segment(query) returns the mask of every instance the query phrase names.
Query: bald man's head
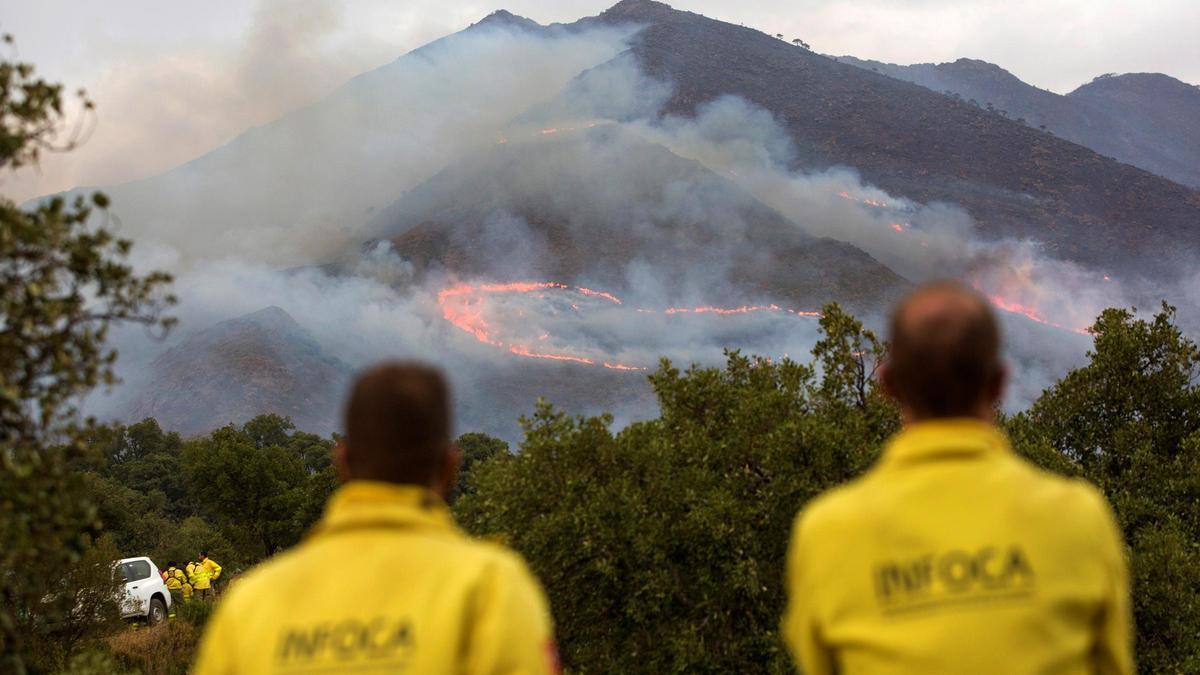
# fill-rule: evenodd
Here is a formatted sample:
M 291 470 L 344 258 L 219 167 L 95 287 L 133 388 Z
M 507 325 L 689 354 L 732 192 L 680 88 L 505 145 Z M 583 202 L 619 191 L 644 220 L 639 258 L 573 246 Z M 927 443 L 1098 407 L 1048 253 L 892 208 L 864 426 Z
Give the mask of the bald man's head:
M 885 388 L 915 419 L 979 416 L 990 409 L 1001 397 L 1004 381 L 1004 370 L 1001 363 L 999 331 L 995 317 L 987 301 L 977 293 L 955 282 L 938 282 L 920 287 L 901 302 L 893 314 L 890 329 L 890 355 L 883 375 Z

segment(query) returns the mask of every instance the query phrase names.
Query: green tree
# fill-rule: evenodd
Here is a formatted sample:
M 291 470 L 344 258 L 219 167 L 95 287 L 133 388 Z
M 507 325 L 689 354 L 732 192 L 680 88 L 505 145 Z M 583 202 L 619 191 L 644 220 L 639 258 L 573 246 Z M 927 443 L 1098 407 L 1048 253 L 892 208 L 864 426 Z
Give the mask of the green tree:
M 898 423 L 895 410 L 878 395 L 869 376 L 883 347 L 835 305 L 825 308 L 817 365 L 753 358 L 730 352 L 724 369 L 693 367 L 681 372 L 665 360 L 650 380 L 662 410 L 659 419 L 636 423 L 614 435 L 609 417 L 574 418 L 541 402 L 532 417 L 524 420 L 525 436 L 520 452 L 505 461 L 486 461 L 474 470 L 475 493 L 464 495 L 456 509 L 461 520 L 474 533 L 506 540 L 524 555 L 548 590 L 565 661 L 572 670 L 595 672 L 791 672 L 776 633 L 784 602 L 782 575 L 788 534 L 799 507 L 815 494 L 856 474 L 875 454 L 881 441 Z
M 462 453 L 463 458 L 457 483 L 451 497 L 454 499 L 465 493 L 473 492 L 475 488 L 472 481 L 472 475 L 476 468 L 485 462 L 510 456 L 508 443 L 502 440 L 480 432 L 470 432 L 460 436 L 454 443 Z
M 89 200 L 53 198 L 27 210 L 0 197 L 0 496 L 0 668 L 21 673 L 28 669 L 30 648 L 45 637 L 45 627 L 66 618 L 73 608 L 56 588 L 64 573 L 85 558 L 98 523 L 96 509 L 74 467 L 84 463 L 86 420 L 80 420 L 76 401 L 99 384 L 113 384 L 116 353 L 104 343 L 109 327 L 116 322 L 138 322 L 165 329 L 172 323 L 160 312 L 174 300 L 162 291 L 170 279 L 163 273 L 137 274 L 125 261 L 132 243 L 114 236 L 94 209 L 105 210 L 108 200 L 98 193 Z M 0 172 L 36 161 L 42 149 L 53 148 L 63 120 L 62 87 L 37 78 L 29 64 L 0 62 Z
M 1072 371 L 1042 395 L 1027 412 L 1014 416 L 1008 426 L 1019 450 L 1048 468 L 1085 477 L 1103 488 L 1118 515 L 1130 553 L 1140 669 L 1146 672 L 1200 672 L 1200 541 L 1200 349 L 1174 325 L 1174 308 L 1165 305 L 1151 320 L 1138 320 L 1130 310 L 1106 309 L 1091 328 L 1096 340 L 1086 365 Z
M 165 515 L 176 518 L 183 518 L 191 511 L 186 483 L 181 464 L 183 442 L 178 433 L 164 431 L 153 417 L 125 427 L 120 424 L 99 428 L 90 442 L 103 453 L 105 460 L 101 473 L 129 489 L 161 501 Z
M 191 498 L 197 515 L 221 530 L 238 551 L 235 560 L 248 563 L 259 560 L 297 542 L 305 529 L 312 524 L 334 484 L 332 469 L 328 465 L 330 443 L 310 434 L 296 433 L 290 420 L 276 415 L 263 415 L 250 420 L 240 427 L 230 425 L 184 444 L 182 462 Z
M 247 562 L 235 547 L 220 531 L 202 517 L 193 515 L 174 525 L 168 536 L 168 543 L 160 555 L 163 562 L 174 561 L 181 567 L 185 567 L 188 561 L 196 561 L 200 550 L 207 551 L 212 557 L 223 565 L 223 575 L 227 576 Z

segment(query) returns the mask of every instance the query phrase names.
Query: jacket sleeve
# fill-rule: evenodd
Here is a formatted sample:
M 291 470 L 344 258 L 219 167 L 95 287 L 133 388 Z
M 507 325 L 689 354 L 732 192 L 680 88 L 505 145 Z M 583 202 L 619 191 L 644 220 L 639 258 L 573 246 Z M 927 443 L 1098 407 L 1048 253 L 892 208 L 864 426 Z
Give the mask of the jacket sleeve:
M 803 513 L 794 526 L 787 555 L 786 574 L 787 604 L 781 630 L 784 641 L 795 663 L 804 675 L 831 675 L 834 671 L 832 651 L 821 641 L 820 628 L 815 609 L 813 587 L 806 575 L 811 575 L 810 563 L 806 559 L 811 552 L 805 536 L 804 518 Z
M 210 558 L 206 558 L 205 564 L 209 569 L 211 573 L 213 579 L 217 579 L 220 576 L 222 569 L 220 565 Z
M 1101 553 L 1109 573 L 1109 578 L 1104 607 L 1099 618 L 1095 655 L 1095 671 L 1107 675 L 1132 675 L 1135 671 L 1133 655 L 1133 624 L 1130 597 L 1130 582 L 1122 535 L 1113 513 L 1105 498 L 1097 489 L 1090 488 L 1098 504 L 1098 520 L 1101 527 L 1100 538 L 1102 549 Z
M 557 675 L 559 671 L 557 649 L 553 635 L 548 607 L 541 587 L 520 559 L 506 554 L 496 561 L 480 581 L 472 612 L 474 618 L 469 627 L 466 670 L 470 675 Z

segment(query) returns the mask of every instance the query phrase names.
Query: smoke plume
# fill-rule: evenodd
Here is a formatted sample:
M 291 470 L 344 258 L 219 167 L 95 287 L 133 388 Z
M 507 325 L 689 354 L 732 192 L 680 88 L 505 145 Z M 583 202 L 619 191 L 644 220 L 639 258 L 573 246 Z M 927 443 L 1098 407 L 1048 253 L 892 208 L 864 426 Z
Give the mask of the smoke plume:
M 748 236 L 762 223 L 780 217 L 807 237 L 851 244 L 888 268 L 894 291 L 933 278 L 959 277 L 975 285 L 1001 309 L 1015 384 L 1006 405 L 1018 409 L 1083 357 L 1091 338 L 1080 333 L 1103 307 L 1128 304 L 1128 292 L 1089 270 L 1045 256 L 1032 241 L 985 239 L 965 211 L 950 204 L 919 204 L 864 183 L 851 167 L 815 172 L 795 170 L 792 141 L 769 112 L 732 97 L 702 105 L 694 119 L 658 115 L 671 85 L 648 78 L 622 50 L 629 31 L 537 29 L 495 20 L 430 45 L 381 69 L 360 76 L 331 96 L 160 177 L 111 189 L 123 229 L 138 240 L 139 267 L 177 269 L 182 334 L 274 304 L 288 312 L 330 353 L 355 368 L 390 357 L 420 358 L 445 367 L 457 388 L 463 430 L 482 429 L 513 438 L 516 414 L 529 411 L 536 396 L 547 393 L 578 413 L 612 409 L 621 423 L 655 414 L 642 373 L 664 355 L 682 363 L 718 364 L 726 347 L 803 360 L 816 340 L 819 299 L 800 307 L 773 297 L 756 297 L 737 282 L 747 265 L 768 276 L 795 272 L 795 261 Z M 409 229 L 429 220 L 416 206 L 437 204 L 424 182 L 437 175 L 443 185 L 484 185 L 539 198 L 561 232 L 588 244 L 570 255 L 586 256 L 624 238 L 643 238 L 658 244 L 626 255 L 617 269 L 583 270 L 573 278 L 530 278 L 557 262 L 546 229 L 478 194 L 450 190 L 453 217 L 490 208 L 468 243 L 485 252 L 484 275 L 406 260 L 386 240 L 405 231 L 378 232 L 381 212 Z M 115 415 L 145 380 L 154 358 L 180 339 L 157 344 L 130 329 L 114 335 L 121 352 L 125 388 L 93 403 L 94 412 Z M 487 329 L 447 310 L 445 289 L 518 282 L 558 282 L 565 287 L 479 295 L 474 305 Z M 483 182 L 467 183 L 500 153 L 508 158 L 531 152 L 540 161 L 510 162 Z M 863 318 L 878 330 L 884 308 L 877 303 Z M 313 14 L 283 34 L 292 35 L 320 18 Z

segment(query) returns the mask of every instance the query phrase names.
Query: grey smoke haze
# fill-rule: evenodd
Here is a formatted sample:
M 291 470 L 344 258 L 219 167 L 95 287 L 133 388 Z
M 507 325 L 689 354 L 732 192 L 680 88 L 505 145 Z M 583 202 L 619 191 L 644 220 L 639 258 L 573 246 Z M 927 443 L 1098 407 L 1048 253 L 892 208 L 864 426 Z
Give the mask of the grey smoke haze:
M 21 56 L 36 63 L 50 78 L 90 89 L 100 105 L 100 123 L 90 145 L 71 155 L 48 158 L 41 172 L 31 171 L 4 184 L 6 193 L 19 200 L 80 185 L 113 184 L 162 171 L 326 92 L 353 75 L 382 64 L 438 36 L 458 30 L 501 6 L 545 23 L 594 15 L 612 3 L 607 0 L 428 0 L 335 2 L 331 0 L 219 0 L 163 3 L 139 0 L 81 3 L 76 0 L 4 1 L 2 29 L 16 34 Z M 999 64 L 1034 85 L 1064 93 L 1105 72 L 1163 72 L 1193 84 L 1200 83 L 1200 45 L 1191 36 L 1200 21 L 1200 4 L 1187 0 L 1133 4 L 1116 0 L 812 0 L 784 5 L 772 0 L 677 0 L 676 7 L 790 37 L 802 37 L 818 51 L 900 63 L 951 61 L 965 55 Z
M 669 88 L 642 75 L 630 59 L 621 59 L 573 78 L 621 53 L 623 34 L 608 32 L 534 34 L 495 27 L 468 32 L 347 85 L 344 96 L 328 99 L 273 127 L 254 130 L 243 141 L 154 181 L 111 189 L 126 233 L 138 237 L 138 266 L 178 270 L 180 332 L 169 343 L 153 343 L 135 329 L 115 334 L 127 389 L 93 404 L 93 412 L 112 413 L 139 382 L 139 375 L 157 354 L 191 330 L 272 305 L 282 307 L 331 352 L 356 369 L 385 357 L 418 357 L 447 367 L 456 386 L 465 425 L 513 437 L 512 407 L 528 412 L 538 384 L 523 392 L 524 402 L 498 392 L 498 382 L 566 380 L 579 373 L 628 378 L 612 390 L 629 395 L 600 402 L 622 422 L 654 415 L 636 374 L 575 370 L 586 366 L 534 364 L 479 341 L 443 320 L 437 291 L 460 280 L 438 271 L 420 274 L 386 245 L 375 245 L 338 275 L 319 268 L 283 269 L 361 250 L 372 214 L 449 164 L 507 146 L 546 142 L 539 129 L 552 127 L 577 142 L 576 149 L 504 179 L 536 186 L 554 186 L 561 176 L 606 170 L 591 181 L 586 208 L 611 212 L 607 220 L 636 226 L 654 216 L 729 232 L 744 226 L 732 210 L 681 183 L 645 190 L 660 183 L 656 165 L 620 161 L 629 138 L 655 144 L 717 172 L 812 235 L 851 242 L 912 281 L 958 275 L 1069 328 L 1087 325 L 1104 306 L 1126 304 L 1124 291 L 1080 268 L 1047 258 L 1029 241 L 981 241 L 968 215 L 952 205 L 918 205 L 865 185 L 851 168 L 809 174 L 788 169 L 791 143 L 770 114 L 731 97 L 706 105 L 693 120 L 652 116 Z M 493 303 L 498 328 L 518 341 L 537 341 L 548 351 L 650 367 L 664 354 L 680 362 L 719 363 L 724 346 L 804 360 L 817 335 L 815 320 L 769 313 L 738 318 L 648 316 L 635 309 L 707 304 L 721 294 L 750 302 L 771 301 L 735 293 L 721 264 L 668 267 L 648 253 L 614 272 L 624 303 L 620 308 L 565 295 L 500 298 Z M 1020 407 L 1082 358 L 1091 338 L 1004 313 L 1010 360 L 1016 372 L 1008 407 Z M 493 281 L 524 281 L 539 248 L 528 222 L 499 210 L 486 225 L 484 242 L 497 253 Z M 879 328 L 882 316 L 866 316 L 868 324 Z M 630 212 L 643 220 L 621 221 Z
M 70 155 L 48 157 L 42 168 L 4 180 L 5 193 L 19 200 L 80 185 L 110 185 L 160 172 L 331 90 L 343 81 L 503 7 L 543 23 L 566 22 L 605 10 L 608 0 L 429 0 L 336 2 L 332 0 L 212 0 L 208 2 L 158 2 L 122 0 L 88 4 L 74 0 L 6 1 L 1 28 L 18 36 L 19 54 L 71 88 L 85 85 L 100 104 L 100 123 L 89 145 Z M 1134 6 L 1118 0 L 868 0 L 816 0 L 785 6 L 769 0 L 678 0 L 673 6 L 810 42 L 818 52 L 905 63 L 955 60 L 963 56 L 995 62 L 1030 83 L 1064 94 L 1103 72 L 1164 72 L 1193 84 L 1200 83 L 1200 51 L 1191 35 L 1200 22 L 1200 6 L 1189 0 L 1165 0 Z
M 620 47 L 621 34 L 601 30 L 575 34 L 557 33 L 535 40 L 515 29 L 492 25 L 447 38 L 401 60 L 356 78 L 325 99 L 273 123 L 252 129 L 232 143 L 153 179 L 106 188 L 127 234 L 177 249 L 181 265 L 234 252 L 240 257 L 282 265 L 304 265 L 334 257 L 367 238 L 360 228 L 375 211 L 465 152 L 494 142 L 507 121 L 555 92 L 580 71 L 614 56 Z

